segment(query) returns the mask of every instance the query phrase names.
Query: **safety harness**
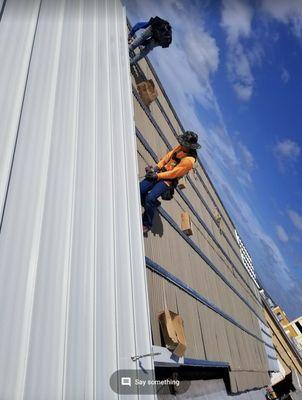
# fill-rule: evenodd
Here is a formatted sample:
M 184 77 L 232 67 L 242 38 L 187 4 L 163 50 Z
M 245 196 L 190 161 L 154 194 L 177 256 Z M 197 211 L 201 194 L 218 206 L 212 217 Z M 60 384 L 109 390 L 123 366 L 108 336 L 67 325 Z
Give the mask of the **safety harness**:
M 175 190 L 178 184 L 179 178 L 175 178 L 171 179 L 163 179 L 171 183 L 169 187 L 166 192 L 163 193 L 161 197 L 164 200 L 170 200 L 173 198 Z M 172 155 L 169 161 L 168 162 L 172 159 L 174 162 L 173 168 L 177 166 L 185 157 L 181 158 L 178 158 L 177 155 L 180 151 L 181 150 L 176 150 Z M 191 150 L 187 153 L 186 157 L 188 156 L 192 157 L 197 158 L 196 150 Z M 164 172 L 168 171 L 164 165 L 159 172 Z

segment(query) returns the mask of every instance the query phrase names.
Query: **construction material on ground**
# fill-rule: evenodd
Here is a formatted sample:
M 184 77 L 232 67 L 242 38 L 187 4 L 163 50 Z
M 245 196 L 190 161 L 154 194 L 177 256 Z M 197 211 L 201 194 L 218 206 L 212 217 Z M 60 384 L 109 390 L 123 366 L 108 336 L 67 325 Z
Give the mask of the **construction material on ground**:
M 188 236 L 194 235 L 193 234 L 191 224 L 191 219 L 189 213 L 185 212 L 181 213 L 181 230 Z
M 173 352 L 177 357 L 183 357 L 185 353 L 186 349 L 186 341 L 183 321 L 180 315 L 173 312 L 165 308 L 165 310 L 159 314 L 159 320 L 162 334 L 164 339 L 165 345 L 169 350 Z
M 149 80 L 145 81 L 144 81 L 138 84 L 137 87 L 139 94 L 143 101 L 146 106 L 148 106 L 158 97 L 158 93 L 156 89 L 155 85 L 152 79 Z

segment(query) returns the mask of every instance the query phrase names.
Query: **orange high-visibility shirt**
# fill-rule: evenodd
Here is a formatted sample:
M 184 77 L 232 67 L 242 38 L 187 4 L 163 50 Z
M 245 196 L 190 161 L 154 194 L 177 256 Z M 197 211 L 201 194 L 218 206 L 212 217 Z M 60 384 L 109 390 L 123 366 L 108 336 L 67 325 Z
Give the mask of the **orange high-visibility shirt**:
M 195 162 L 195 158 L 182 151 L 180 144 L 172 150 L 163 158 L 159 162 L 157 165 L 160 169 L 164 167 L 167 171 L 163 172 L 159 172 L 157 175 L 159 180 L 172 179 L 183 177 L 185 175 L 193 168 Z M 175 152 L 177 156 L 181 161 L 177 164 L 172 157 Z

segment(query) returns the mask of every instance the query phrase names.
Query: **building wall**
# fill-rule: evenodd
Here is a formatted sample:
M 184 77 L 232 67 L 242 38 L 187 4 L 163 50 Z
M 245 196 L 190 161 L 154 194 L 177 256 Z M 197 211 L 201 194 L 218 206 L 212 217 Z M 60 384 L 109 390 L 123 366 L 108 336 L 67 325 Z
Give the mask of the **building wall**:
M 0 236 L 0 400 L 116 399 L 120 397 L 113 393 L 109 384 L 110 375 L 119 368 L 137 369 L 139 363 L 131 360 L 132 355 L 151 353 L 151 340 L 137 177 L 137 163 L 128 53 L 125 11 L 119 1 L 53 0 L 47 1 L 27 0 L 7 0 L 0 24 Z M 146 369 L 152 368 L 152 358 L 139 360 Z
M 238 244 L 240 249 L 240 253 L 242 258 L 242 261 L 249 274 L 255 283 L 256 288 L 259 289 L 259 286 L 256 279 L 256 276 L 254 268 L 252 259 L 248 251 L 240 237 L 237 231 L 235 229 L 235 233 Z
M 302 355 L 302 317 L 300 317 L 292 321 L 286 325 L 284 325 L 284 329 L 288 336 L 290 336 L 293 340 Z
M 147 257 L 200 294 L 209 302 L 215 305 L 216 309 L 202 303 L 191 296 L 150 268 L 148 268 L 148 278 L 153 344 L 162 345 L 158 321 L 158 315 L 166 305 L 171 310 L 180 314 L 183 318 L 188 346 L 186 356 L 194 358 L 229 362 L 231 366 L 231 384 L 234 392 L 263 386 L 269 382 L 267 358 L 258 321 L 258 317 L 266 324 L 259 299 L 254 290 L 254 283 L 243 265 L 232 222 L 200 162 L 197 168 L 197 178 L 190 172 L 186 188 L 181 192 L 176 192 L 173 200 L 169 202 L 162 201 L 162 205 L 153 230 L 145 241 L 145 249 Z M 154 164 L 156 159 L 165 155 L 169 148 L 174 147 L 177 143 L 175 135 L 182 133 L 182 127 L 170 104 L 152 67 L 144 60 L 139 63 L 145 78 L 155 80 L 159 95 L 158 100 L 152 103 L 149 110 L 143 105 L 135 89 L 135 81 L 133 77 L 135 120 L 138 138 L 137 143 L 140 176 L 144 176 L 144 169 L 147 164 Z M 180 214 L 184 211 L 190 212 L 194 235 L 188 239 L 179 232 Z M 217 205 L 223 218 L 221 235 L 213 217 Z
M 288 319 L 285 312 L 279 307 L 281 306 L 278 306 L 274 308 L 273 311 L 276 317 L 280 323 L 283 327 L 287 326 L 289 324 L 289 320 Z M 294 330 L 291 331 L 294 333 Z
M 276 350 L 278 359 L 282 364 L 285 374 L 289 374 L 291 371 L 296 370 L 302 376 L 302 359 L 297 352 L 293 347 L 293 345 L 276 318 L 274 313 L 270 309 L 264 300 L 265 309 L 264 307 L 265 317 L 270 328 L 273 334 L 273 343 Z
M 284 329 L 288 331 L 290 335 L 290 336 L 295 337 L 298 341 L 299 339 L 299 338 L 302 334 L 302 317 L 296 319 L 295 320 L 288 323 L 289 324 L 284 325 Z

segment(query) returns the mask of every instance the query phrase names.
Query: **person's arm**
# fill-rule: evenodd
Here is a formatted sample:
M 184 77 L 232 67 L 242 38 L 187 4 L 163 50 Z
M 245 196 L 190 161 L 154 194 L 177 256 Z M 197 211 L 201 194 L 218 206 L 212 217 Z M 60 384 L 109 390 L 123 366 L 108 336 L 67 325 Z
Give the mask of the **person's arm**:
M 183 158 L 181 161 L 173 170 L 159 173 L 158 172 L 157 177 L 159 180 L 172 179 L 182 177 L 188 173 L 193 167 L 195 161 L 194 157 L 188 157 L 190 156 Z
M 160 169 L 164 167 L 169 161 L 171 158 L 175 150 L 175 148 L 169 152 L 157 163 L 157 167 Z
M 133 37 L 136 32 L 141 29 L 145 29 L 145 28 L 149 27 L 150 23 L 149 21 L 145 22 L 139 22 L 134 25 L 130 32 L 128 36 L 129 39 Z

